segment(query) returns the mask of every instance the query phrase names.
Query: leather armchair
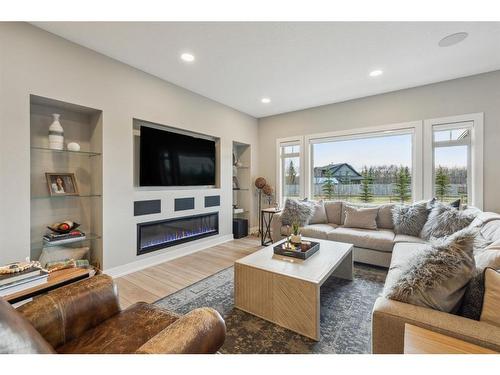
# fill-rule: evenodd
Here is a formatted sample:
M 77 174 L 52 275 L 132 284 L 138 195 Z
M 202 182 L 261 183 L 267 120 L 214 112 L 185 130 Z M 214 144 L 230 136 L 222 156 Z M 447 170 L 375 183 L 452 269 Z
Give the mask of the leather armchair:
M 122 311 L 119 306 L 117 289 L 112 279 L 106 275 L 98 275 L 91 278 L 57 289 L 15 309 L 6 302 L 0 299 L 0 353 L 55 353 L 94 354 L 149 353 L 154 354 L 179 353 L 215 353 L 225 341 L 225 324 L 218 312 L 210 308 L 198 308 L 182 316 L 143 302 L 137 303 Z

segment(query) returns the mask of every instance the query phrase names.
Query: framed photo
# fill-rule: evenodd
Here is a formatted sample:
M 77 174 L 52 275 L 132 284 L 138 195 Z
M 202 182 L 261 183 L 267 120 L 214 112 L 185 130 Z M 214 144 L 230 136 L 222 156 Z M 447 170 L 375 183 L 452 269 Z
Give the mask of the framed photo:
M 48 186 L 49 194 L 52 196 L 72 196 L 79 195 L 76 179 L 74 173 L 46 173 L 46 178 Z

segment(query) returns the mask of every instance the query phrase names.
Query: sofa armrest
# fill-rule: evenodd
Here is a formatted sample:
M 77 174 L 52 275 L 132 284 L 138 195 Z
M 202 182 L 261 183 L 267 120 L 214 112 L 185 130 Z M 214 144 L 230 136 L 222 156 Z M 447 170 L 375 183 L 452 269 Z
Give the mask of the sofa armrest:
M 112 278 L 107 275 L 101 274 L 57 289 L 39 297 L 34 298 L 31 302 L 24 304 L 17 309 L 53 347 L 56 348 L 79 336 L 86 331 L 96 326 L 120 311 L 117 290 Z
M 281 231 L 282 223 L 281 219 L 282 213 L 283 212 L 278 212 L 273 215 L 271 222 L 271 238 L 273 242 L 274 243 L 282 239 Z
M 153 337 L 139 348 L 136 352 L 143 354 L 207 354 L 216 353 L 219 348 L 223 345 L 226 333 L 226 327 L 224 321 L 218 312 L 211 308 L 198 308 L 181 317 L 173 323 Z
M 500 351 L 500 328 L 486 323 L 439 311 L 400 302 L 381 297 L 376 300 L 372 314 L 372 353 L 377 354 L 398 354 L 404 352 L 404 339 L 405 323 L 407 323 L 468 342 L 497 351 Z

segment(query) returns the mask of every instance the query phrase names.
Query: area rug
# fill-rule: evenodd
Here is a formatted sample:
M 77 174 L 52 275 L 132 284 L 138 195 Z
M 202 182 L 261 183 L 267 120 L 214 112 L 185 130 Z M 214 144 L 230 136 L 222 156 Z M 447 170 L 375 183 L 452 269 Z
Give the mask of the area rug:
M 355 279 L 351 281 L 330 277 L 321 288 L 321 313 L 320 317 L 321 339 L 317 342 L 233 307 L 233 267 L 228 268 L 158 301 L 155 304 L 161 307 L 183 314 L 197 307 L 209 306 L 219 311 L 224 318 L 227 326 L 227 335 L 225 343 L 221 349 L 222 353 L 248 354 L 283 353 L 336 353 L 349 354 L 370 352 L 370 343 L 371 311 L 375 301 L 382 291 L 387 272 L 386 269 L 355 264 Z

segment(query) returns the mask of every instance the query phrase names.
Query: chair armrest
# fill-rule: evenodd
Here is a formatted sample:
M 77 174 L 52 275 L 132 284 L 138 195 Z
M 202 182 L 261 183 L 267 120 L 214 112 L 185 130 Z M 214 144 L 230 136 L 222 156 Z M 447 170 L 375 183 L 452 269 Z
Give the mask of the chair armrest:
M 452 337 L 487 348 L 497 351 L 500 351 L 500 328 L 486 323 L 439 311 L 400 302 L 381 297 L 376 300 L 372 314 L 372 353 L 377 354 L 398 354 L 404 352 L 404 340 L 405 322 L 420 327 Z
M 281 231 L 282 223 L 281 219 L 282 215 L 282 212 L 278 212 L 273 215 L 271 222 L 271 238 L 273 242 L 274 243 L 282 239 Z
M 179 354 L 183 353 L 192 354 L 207 354 L 216 353 L 219 348 L 223 345 L 226 333 L 226 327 L 224 321 L 218 312 L 211 308 L 198 308 L 181 317 L 141 346 L 136 352 L 143 354 Z
M 22 305 L 17 309 L 54 348 L 61 346 L 119 312 L 120 310 L 116 286 L 110 276 L 102 274 L 62 287 L 36 298 L 32 302 Z

